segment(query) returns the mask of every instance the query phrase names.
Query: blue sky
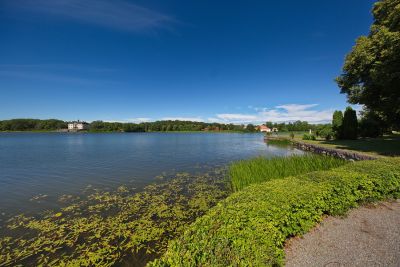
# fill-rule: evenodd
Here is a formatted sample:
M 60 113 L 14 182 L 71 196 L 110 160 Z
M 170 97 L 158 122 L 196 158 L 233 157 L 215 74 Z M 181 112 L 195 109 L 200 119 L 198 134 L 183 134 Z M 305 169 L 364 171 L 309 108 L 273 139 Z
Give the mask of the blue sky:
M 340 95 L 334 79 L 340 72 L 345 54 L 350 50 L 358 36 L 367 34 L 372 21 L 371 10 L 374 0 L 346 0 L 324 1 L 319 0 L 291 1 L 199 1 L 171 0 L 167 1 L 89 0 L 0 0 L 0 119 L 21 118 L 58 118 L 66 120 L 143 121 L 165 119 L 182 119 L 240 123 L 274 121 L 306 120 L 314 123 L 329 120 L 334 109 L 342 109 L 347 105 L 345 95 Z

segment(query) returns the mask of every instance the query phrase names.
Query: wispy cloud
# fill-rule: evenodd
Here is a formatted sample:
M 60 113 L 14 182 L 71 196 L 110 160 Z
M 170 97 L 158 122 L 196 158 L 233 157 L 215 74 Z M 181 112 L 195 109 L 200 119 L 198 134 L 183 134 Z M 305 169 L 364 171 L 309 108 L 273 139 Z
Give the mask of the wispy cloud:
M 73 84 L 92 85 L 105 83 L 109 84 L 117 82 L 111 80 L 107 80 L 107 74 L 114 72 L 115 70 L 108 68 L 92 67 L 78 66 L 67 64 L 0 64 L 0 77 L 10 78 L 14 79 L 31 80 L 49 82 L 64 83 Z
M 317 104 L 284 104 L 286 105 L 281 105 L 271 108 L 261 108 L 253 107 L 255 114 L 243 114 L 239 113 L 229 114 L 217 114 L 215 118 L 209 118 L 210 121 L 214 119 L 219 122 L 230 123 L 263 123 L 267 121 L 278 122 L 289 122 L 298 120 L 307 121 L 311 123 L 321 123 L 330 121 L 332 116 L 333 110 L 329 109 L 321 110 L 314 109 L 319 105 Z
M 152 120 L 151 118 L 144 117 L 140 117 L 138 118 L 134 118 L 128 119 L 129 122 L 140 123 L 144 122 L 148 122 Z
M 149 122 L 153 120 L 150 118 L 128 118 L 130 119 L 125 119 L 119 120 L 121 119 L 111 120 L 105 120 L 105 122 L 110 122 L 127 123 L 136 123 Z
M 332 120 L 333 109 L 317 110 L 318 104 L 284 104 L 272 108 L 248 107 L 255 112 L 246 114 L 240 113 L 225 113 L 217 114 L 213 117 L 209 117 L 206 119 L 200 116 L 196 117 L 162 117 L 157 119 L 145 118 L 136 118 L 121 120 L 113 120 L 113 122 L 136 122 L 134 123 L 147 122 L 157 120 L 169 120 L 190 121 L 223 123 L 244 124 L 252 123 L 257 124 L 265 123 L 266 121 L 279 122 L 291 122 L 299 120 L 303 121 L 307 121 L 310 123 L 326 123 Z
M 8 7 L 23 10 L 34 13 L 49 15 L 59 18 L 61 17 L 73 20 L 103 27 L 111 28 L 119 30 L 135 32 L 151 30 L 163 28 L 170 28 L 176 21 L 173 17 L 161 13 L 123 0 L 37 0 L 33 1 L 29 0 L 10 0 L 6 2 Z
M 233 113 L 225 113 L 223 114 L 217 114 L 217 118 L 222 120 L 229 121 L 252 121 L 257 119 L 257 117 L 256 115 L 252 115 Z
M 194 121 L 203 122 L 204 120 L 203 118 L 199 117 L 164 117 L 160 119 L 163 120 L 171 120 L 188 121 Z

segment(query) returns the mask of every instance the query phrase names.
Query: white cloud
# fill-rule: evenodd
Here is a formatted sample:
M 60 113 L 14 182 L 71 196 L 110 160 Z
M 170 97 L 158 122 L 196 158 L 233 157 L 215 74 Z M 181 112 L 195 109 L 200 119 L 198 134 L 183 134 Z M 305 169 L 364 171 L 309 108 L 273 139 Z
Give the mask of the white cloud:
M 276 108 L 284 109 L 288 111 L 289 112 L 301 111 L 314 107 L 319 105 L 317 104 L 307 104 L 303 105 L 297 104 L 286 104 L 284 105 L 276 106 Z
M 216 115 L 218 119 L 220 119 L 228 121 L 251 121 L 257 119 L 257 116 L 253 115 L 242 114 L 234 113 L 227 113 L 223 114 L 218 114 Z
M 280 105 L 273 108 L 252 108 L 257 112 L 254 114 L 217 114 L 216 116 L 221 122 L 228 123 L 263 123 L 267 121 L 278 122 L 290 122 L 299 120 L 306 121 L 310 123 L 323 123 L 331 121 L 333 111 L 332 109 L 320 110 L 315 109 L 319 104 L 308 104 L 304 105 L 296 104 L 286 104 L 284 105 Z
M 131 119 L 115 120 L 105 120 L 105 122 L 110 122 L 127 123 L 135 123 L 148 122 L 152 120 L 151 118 L 129 118 Z
M 138 123 L 144 122 L 148 122 L 152 120 L 151 118 L 144 117 L 140 117 L 138 118 L 134 118 L 128 119 L 128 121 Z
M 160 119 L 163 120 L 170 120 L 187 121 L 192 121 L 203 122 L 204 120 L 200 117 L 164 117 Z
M 24 0 L 15 0 L 8 2 L 9 7 L 26 10 L 30 12 L 55 16 L 86 23 L 104 27 L 127 31 L 141 31 L 162 28 L 168 28 L 171 24 L 177 22 L 172 17 L 160 13 L 123 0 L 61 0 L 38 0 L 34 1 Z

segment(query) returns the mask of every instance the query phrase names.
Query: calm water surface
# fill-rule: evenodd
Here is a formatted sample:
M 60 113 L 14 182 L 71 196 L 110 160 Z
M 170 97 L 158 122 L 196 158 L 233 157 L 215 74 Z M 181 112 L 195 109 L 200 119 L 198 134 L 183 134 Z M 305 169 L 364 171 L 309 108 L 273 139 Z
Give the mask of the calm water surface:
M 0 211 L 3 216 L 19 212 L 34 211 L 36 207 L 30 199 L 41 194 L 47 196 L 41 200 L 41 208 L 52 208 L 57 206 L 55 199 L 64 194 L 81 194 L 83 189 L 89 186 L 102 189 L 114 189 L 122 184 L 139 189 L 146 185 L 159 180 L 155 176 L 168 175 L 178 172 L 204 172 L 208 169 L 223 166 L 232 161 L 260 155 L 265 156 L 282 156 L 301 152 L 292 148 L 278 147 L 265 144 L 261 134 L 217 133 L 80 133 L 73 134 L 55 133 L 0 133 Z

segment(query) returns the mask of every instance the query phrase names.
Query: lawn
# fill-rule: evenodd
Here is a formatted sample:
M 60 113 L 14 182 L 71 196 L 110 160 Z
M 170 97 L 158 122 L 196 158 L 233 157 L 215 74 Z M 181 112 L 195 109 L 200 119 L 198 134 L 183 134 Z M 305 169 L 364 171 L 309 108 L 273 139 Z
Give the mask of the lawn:
M 392 134 L 394 135 L 389 135 L 378 138 L 365 138 L 354 140 L 314 140 L 316 141 L 308 140 L 303 140 L 299 137 L 294 138 L 299 141 L 316 144 L 332 148 L 339 149 L 351 150 L 365 153 L 374 155 L 389 156 L 400 156 L 400 134 Z

